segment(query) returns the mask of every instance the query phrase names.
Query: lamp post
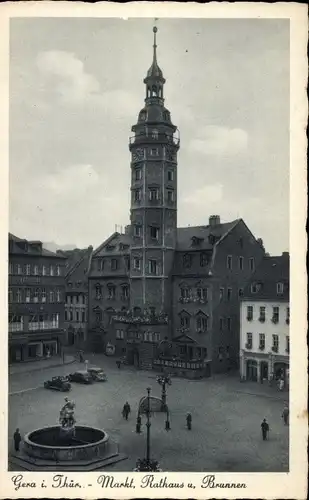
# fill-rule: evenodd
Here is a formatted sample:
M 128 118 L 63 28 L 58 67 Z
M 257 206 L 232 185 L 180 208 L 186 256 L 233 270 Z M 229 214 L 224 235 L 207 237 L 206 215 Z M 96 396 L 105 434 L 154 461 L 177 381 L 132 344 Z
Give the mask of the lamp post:
M 162 403 L 165 407 L 166 405 L 166 400 L 167 396 L 166 391 L 166 387 L 167 385 L 171 385 L 171 379 L 169 375 L 158 375 L 156 379 L 159 385 L 161 385 L 162 389 L 162 396 L 161 394 Z
M 146 411 L 147 421 L 146 425 L 147 431 L 147 441 L 146 456 L 147 464 L 151 463 L 150 462 L 150 429 L 151 425 L 150 416 L 150 393 L 151 389 L 149 388 L 147 388 L 147 395 L 148 393 L 147 400 L 147 413 Z

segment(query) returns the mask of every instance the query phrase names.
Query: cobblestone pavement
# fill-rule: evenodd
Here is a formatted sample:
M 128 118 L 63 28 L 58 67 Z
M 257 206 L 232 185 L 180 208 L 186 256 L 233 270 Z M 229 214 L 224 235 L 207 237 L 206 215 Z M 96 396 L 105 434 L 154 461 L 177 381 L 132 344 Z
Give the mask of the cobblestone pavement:
M 284 472 L 288 471 L 288 427 L 284 426 L 281 417 L 283 400 L 286 396 L 262 387 L 251 387 L 256 384 L 241 384 L 237 378 L 221 376 L 210 379 L 195 381 L 173 378 L 172 384 L 168 389 L 168 401 L 171 417 L 171 432 L 166 432 L 164 428 L 165 416 L 156 414 L 152 419 L 151 432 L 151 455 L 160 462 L 163 471 L 179 471 Z M 88 386 L 73 384 L 70 396 L 76 403 L 76 418 L 78 423 L 103 428 L 115 440 L 119 442 L 121 451 L 127 454 L 129 458 L 109 468 L 115 471 L 133 470 L 137 458 L 145 455 L 146 441 L 146 429 L 144 425 L 142 435 L 135 434 L 136 414 L 140 398 L 146 394 L 146 388 L 151 387 L 153 395 L 159 396 L 161 387 L 156 383 L 156 373 L 138 371 L 128 368 L 117 369 L 115 361 L 104 357 L 94 356 L 89 358 L 89 364 L 97 364 L 104 367 L 109 381 Z M 42 387 L 43 381 L 57 374 L 64 374 L 82 367 L 78 362 L 73 365 L 10 376 L 9 420 L 9 438 L 18 426 L 23 434 L 38 427 L 58 424 L 59 410 L 63 403 L 64 394 L 46 390 Z M 270 441 L 263 442 L 261 438 L 260 423 L 265 416 L 270 424 Z M 127 399 L 133 409 L 128 421 L 123 420 L 121 414 L 122 406 Z M 186 429 L 185 418 L 188 411 L 192 412 L 192 432 Z M 9 439 L 9 450 L 13 446 Z

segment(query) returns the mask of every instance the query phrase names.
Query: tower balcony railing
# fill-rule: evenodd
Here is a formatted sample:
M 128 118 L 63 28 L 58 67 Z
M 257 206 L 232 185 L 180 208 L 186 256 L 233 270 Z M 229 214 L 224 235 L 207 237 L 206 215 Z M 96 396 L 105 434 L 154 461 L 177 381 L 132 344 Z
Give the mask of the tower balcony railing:
M 129 140 L 130 145 L 135 144 L 139 144 L 145 142 L 152 144 L 161 143 L 163 142 L 168 144 L 172 144 L 176 146 L 179 146 L 180 140 L 180 138 L 175 136 L 164 133 L 158 134 L 154 134 L 151 133 L 147 134 L 141 134 L 135 135 L 130 137 Z

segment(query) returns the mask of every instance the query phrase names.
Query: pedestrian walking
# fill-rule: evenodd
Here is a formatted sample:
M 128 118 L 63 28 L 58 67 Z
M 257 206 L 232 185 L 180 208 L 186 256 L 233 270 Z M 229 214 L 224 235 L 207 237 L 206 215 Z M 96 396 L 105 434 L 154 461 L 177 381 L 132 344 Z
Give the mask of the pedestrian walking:
M 20 448 L 20 443 L 22 438 L 21 437 L 19 430 L 19 428 L 17 428 L 15 432 L 13 437 L 14 441 L 14 447 L 16 452 L 18 452 Z
M 131 410 L 130 406 L 128 402 L 127 401 L 124 405 L 122 412 L 123 416 L 127 421 L 128 419 L 128 417 L 131 411 Z
M 81 350 L 79 353 L 79 359 L 80 363 L 83 363 L 84 362 L 84 358 L 83 353 Z
M 136 433 L 139 433 L 140 435 L 141 431 L 141 418 L 139 415 L 137 418 L 136 429 Z
M 283 391 L 284 387 L 284 379 L 282 378 L 280 378 L 279 383 L 279 390 L 282 391 Z
M 192 429 L 192 417 L 191 413 L 188 413 L 186 417 L 187 429 L 190 430 Z
M 288 425 L 289 423 L 289 409 L 288 405 L 285 405 L 283 411 L 282 416 L 284 423 L 284 425 Z
M 267 440 L 267 439 L 269 435 L 269 425 L 264 417 L 262 424 L 261 423 L 262 436 L 263 440 Z
M 117 359 L 116 364 L 119 370 L 121 367 L 121 362 L 122 361 L 118 360 Z

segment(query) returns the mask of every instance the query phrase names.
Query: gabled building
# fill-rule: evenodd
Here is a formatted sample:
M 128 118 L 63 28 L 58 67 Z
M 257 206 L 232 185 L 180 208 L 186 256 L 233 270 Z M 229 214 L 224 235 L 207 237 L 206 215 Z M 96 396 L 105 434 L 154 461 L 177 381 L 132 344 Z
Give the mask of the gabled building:
M 289 254 L 283 252 L 282 256 L 264 257 L 246 288 L 240 306 L 241 325 L 240 332 L 240 372 L 243 379 L 261 382 L 269 380 L 283 378 L 287 387 L 289 382 L 289 355 L 290 345 L 289 328 L 290 318 L 289 295 Z
M 79 259 L 76 258 L 76 251 L 73 255 L 69 255 L 68 261 L 70 264 L 70 257 L 73 262 L 68 268 L 65 278 L 65 283 L 66 287 L 65 294 L 65 318 L 66 344 L 81 349 L 85 348 L 87 341 L 88 304 L 88 277 L 93 249 L 91 246 L 87 249 L 79 251 Z
M 164 92 L 165 79 L 157 61 L 156 28 L 154 28 L 153 60 L 145 79 L 145 102 L 132 129 L 133 135 L 128 142 L 131 155 L 131 200 L 130 223 L 124 234 L 114 233 L 93 254 L 89 276 L 89 340 L 95 350 L 113 346 L 117 354 L 125 356 L 128 363 L 144 368 L 163 367 L 194 377 L 210 374 L 212 370 L 224 371 L 237 364 L 239 352 L 239 300 L 246 283 L 265 253 L 260 241 L 256 239 L 241 219 L 223 224 L 219 216 L 211 216 L 205 226 L 182 228 L 177 228 L 177 155 L 180 145 L 179 131 L 172 121 L 170 111 L 165 107 Z
M 9 312 L 9 361 L 14 362 L 32 360 L 61 354 L 62 347 L 65 342 L 64 327 L 65 284 L 64 279 L 65 259 L 58 255 L 43 248 L 41 241 L 29 241 L 9 234 L 9 288 L 8 292 Z

